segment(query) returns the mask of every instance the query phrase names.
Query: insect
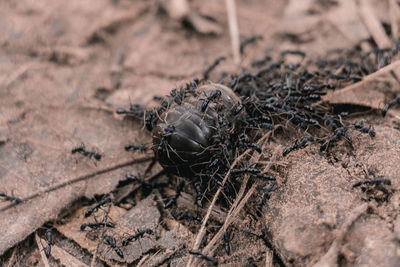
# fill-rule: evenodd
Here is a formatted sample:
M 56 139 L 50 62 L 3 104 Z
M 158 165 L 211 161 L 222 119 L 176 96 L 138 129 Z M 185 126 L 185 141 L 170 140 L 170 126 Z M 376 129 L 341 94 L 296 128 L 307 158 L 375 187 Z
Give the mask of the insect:
M 194 221 L 202 222 L 202 218 L 201 217 L 192 215 L 192 214 L 180 211 L 177 211 L 175 214 L 176 216 L 184 219 L 188 219 Z
M 131 145 L 129 144 L 125 146 L 125 150 L 127 151 L 131 150 L 135 151 L 139 151 L 143 153 L 144 152 L 148 149 L 147 148 L 145 145 Z
M 16 204 L 22 203 L 22 200 L 21 199 L 17 197 L 11 196 L 6 195 L 4 192 L 0 192 L 0 197 L 3 197 L 5 201 L 10 201 L 15 203 Z
M 244 40 L 240 43 L 240 53 L 243 54 L 244 52 L 244 48 L 248 45 L 256 42 L 260 40 L 263 40 L 263 36 L 259 35 L 255 35 L 257 36 L 253 36 Z
M 115 224 L 110 222 L 104 221 L 102 222 L 86 223 L 85 223 L 80 226 L 80 230 L 83 231 L 87 228 L 85 227 L 89 227 L 93 229 L 96 229 L 100 227 L 106 227 L 115 228 Z
M 323 143 L 320 148 L 320 151 L 324 151 L 328 149 L 329 145 L 338 141 L 341 136 L 343 136 L 347 141 L 351 143 L 351 139 L 346 134 L 347 129 L 346 127 L 342 127 L 337 129 L 336 128 L 335 134 L 328 140 Z
M 111 203 L 111 199 L 107 197 L 108 198 L 105 198 L 98 202 L 94 207 L 87 209 L 84 215 L 85 218 L 86 216 L 86 218 L 90 216 L 102 206 L 108 203 Z
M 225 250 L 228 256 L 229 254 L 230 256 L 231 250 L 230 243 L 231 237 L 231 233 L 229 231 L 225 231 L 223 236 L 225 245 Z
M 81 153 L 81 154 L 90 158 L 93 158 L 98 161 L 101 160 L 102 155 L 96 152 L 91 151 L 87 151 L 85 148 L 84 144 L 82 144 L 72 149 L 71 153 L 73 154 L 77 153 Z
M 181 193 L 185 184 L 184 180 L 183 182 L 182 180 L 179 184 L 177 189 L 176 192 L 175 196 L 171 199 L 165 204 L 165 208 L 167 209 L 171 207 L 175 204 Z
M 116 252 L 116 254 L 122 258 L 124 258 L 124 255 L 121 249 L 117 246 L 114 238 L 108 235 L 104 234 L 103 235 L 103 240 L 105 240 L 108 245 Z
M 190 250 L 189 252 L 190 254 L 199 256 L 207 261 L 211 262 L 214 266 L 217 266 L 218 264 L 218 262 L 214 257 L 205 255 L 203 254 L 198 250 Z
M 231 170 L 231 174 L 234 175 L 242 174 L 244 173 L 255 174 L 259 174 L 261 171 L 259 169 L 247 167 L 245 168 L 235 168 Z
M 366 127 L 365 127 L 360 123 L 358 122 L 354 124 L 355 129 L 356 129 L 363 133 L 367 133 L 369 134 L 371 138 L 375 137 L 376 134 L 374 130 L 370 128 Z
M 375 179 L 365 180 L 361 180 L 356 182 L 353 184 L 353 188 L 358 187 L 365 184 L 370 185 L 378 185 L 380 184 L 391 185 L 391 180 L 389 179 L 381 178 L 377 178 Z
M 202 112 L 203 103 L 199 101 L 191 93 L 180 105 L 172 101 L 168 110 L 160 115 L 152 132 L 153 136 L 153 149 L 160 164 L 168 171 L 183 177 L 193 177 L 198 173 L 206 166 L 214 151 L 219 149 L 219 144 L 214 143 L 218 126 L 218 114 L 224 114 L 223 120 L 226 122 L 220 129 L 222 136 L 227 133 L 235 122 L 235 115 L 231 115 L 229 111 L 240 102 L 239 98 L 228 88 L 222 85 L 214 84 L 200 86 L 197 90 L 198 97 L 202 94 L 219 95 L 219 107 L 209 106 Z M 222 93 L 214 93 L 218 91 Z
M 152 235 L 153 233 L 154 232 L 150 229 L 145 229 L 140 231 L 134 235 L 129 236 L 124 239 L 122 243 L 123 246 L 127 246 L 132 240 L 136 240 L 140 238 L 143 238 L 144 234 L 147 234 Z
M 225 60 L 227 58 L 223 56 L 222 56 L 220 57 L 219 57 L 204 71 L 203 76 L 204 80 L 207 80 L 209 78 L 209 74 L 215 69 L 215 67 L 219 65 L 221 61 Z
M 400 104 L 400 96 L 397 96 L 397 97 L 393 99 L 393 100 L 386 104 L 382 110 L 382 115 L 384 118 L 386 114 L 389 109 L 398 104 Z
M 45 254 L 48 258 L 50 256 L 51 252 L 52 236 L 52 231 L 51 229 L 47 229 L 46 231 L 47 245 L 45 249 Z
M 282 155 L 285 156 L 291 152 L 292 151 L 298 149 L 300 149 L 306 146 L 307 144 L 307 142 L 313 141 L 313 137 L 309 136 L 311 137 L 306 137 L 304 138 L 298 143 L 294 145 L 290 146 L 287 147 L 283 150 Z
M 251 257 L 247 259 L 247 261 L 249 265 L 249 266 L 254 267 L 258 266 L 255 264 L 255 261 L 253 257 Z
M 211 101 L 213 101 L 217 99 L 221 96 L 221 91 L 219 90 L 215 90 L 210 96 L 205 99 L 201 107 L 201 111 L 204 112 L 207 108 L 207 107 Z
M 257 204 L 256 208 L 256 212 L 259 217 L 262 215 L 262 210 L 263 206 L 264 206 L 269 198 L 271 193 L 276 190 L 275 186 L 269 186 L 264 192 L 261 201 Z

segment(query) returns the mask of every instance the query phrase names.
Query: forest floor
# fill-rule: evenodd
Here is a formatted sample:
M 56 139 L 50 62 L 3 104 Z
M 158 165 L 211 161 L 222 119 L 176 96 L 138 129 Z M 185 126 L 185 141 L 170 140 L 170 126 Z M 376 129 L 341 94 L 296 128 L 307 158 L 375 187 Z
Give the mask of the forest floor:
M 3 198 L 0 202 L 0 266 L 162 266 L 209 265 L 213 262 L 188 253 L 199 239 L 201 252 L 215 258 L 220 266 L 398 266 L 400 255 L 400 110 L 396 105 L 383 117 L 380 110 L 400 93 L 400 57 L 393 57 L 387 66 L 365 76 L 361 80 L 329 92 L 322 100 L 349 110 L 351 123 L 361 121 L 377 133 L 374 138 L 355 130 L 349 132 L 352 144 L 342 140 L 328 153 L 322 153 L 316 143 L 282 157 L 282 150 L 302 138 L 293 131 L 271 136 L 263 146 L 264 156 L 271 162 L 278 185 L 262 208 L 262 216 L 257 216 L 254 208 L 261 200 L 268 186 L 243 177 L 243 183 L 232 203 L 211 205 L 212 196 L 205 200 L 202 208 L 196 206 L 193 188 L 187 182 L 174 208 L 164 209 L 163 202 L 174 195 L 181 178 L 156 177 L 158 183 L 168 182 L 169 186 L 147 192 L 136 183 L 120 184 L 127 172 L 142 177 L 153 157 L 153 151 L 131 153 L 124 150 L 125 144 L 151 144 L 151 136 L 140 121 L 128 119 L 116 114 L 117 109 L 139 104 L 149 107 L 157 105 L 154 96 L 167 95 L 172 90 L 198 77 L 220 56 L 226 57 L 210 74 L 208 79 L 214 82 L 248 70 L 253 62 L 289 50 L 303 51 L 309 60 L 331 59 L 345 55 L 350 51 L 391 51 L 400 32 L 400 3 L 395 0 L 284 0 L 236 0 L 237 16 L 241 43 L 254 39 L 242 48 L 239 67 L 233 61 L 225 1 L 191 0 L 187 9 L 179 9 L 184 1 L 164 0 L 139 0 L 55 1 L 8 0 L 0 2 L 0 191 L 23 200 L 19 205 Z M 86 148 L 102 155 L 101 161 L 71 153 L 72 148 L 83 143 Z M 115 228 L 80 229 L 82 224 L 106 219 L 115 224 Z M 86 218 L 83 214 L 106 195 L 113 200 Z M 390 179 L 391 184 L 353 186 L 356 181 L 375 179 Z M 122 239 L 145 229 L 152 231 L 122 247 Z M 180 211 L 202 218 L 211 211 L 206 227 L 202 227 L 200 220 L 185 218 Z M 45 255 L 48 244 L 48 229 L 52 229 L 51 251 L 49 258 Z M 147 177 L 153 176 L 162 169 L 157 163 Z M 225 232 L 229 233 L 230 256 L 226 251 Z M 104 233 L 116 242 L 114 248 L 104 239 Z M 373 53 L 377 63 L 381 54 Z M 125 256 L 119 256 L 118 247 Z

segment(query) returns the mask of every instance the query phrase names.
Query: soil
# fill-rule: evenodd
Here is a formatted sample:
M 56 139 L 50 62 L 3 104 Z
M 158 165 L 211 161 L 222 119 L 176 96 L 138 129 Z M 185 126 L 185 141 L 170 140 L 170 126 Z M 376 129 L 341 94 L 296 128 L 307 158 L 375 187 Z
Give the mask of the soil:
M 318 144 L 311 144 L 284 157 L 281 151 L 302 138 L 296 131 L 280 131 L 263 144 L 264 155 L 251 160 L 268 161 L 277 181 L 260 211 L 257 207 L 271 183 L 251 182 L 247 177 L 242 177 L 243 186 L 236 193 L 241 196 L 229 203 L 218 202 L 210 208 L 212 196 L 207 196 L 202 208 L 195 205 L 195 191 L 188 182 L 173 208 L 165 210 L 163 203 L 174 196 L 177 185 L 185 179 L 166 175 L 155 177 L 162 168 L 156 163 L 150 172 L 146 172 L 154 156 L 152 152 L 128 152 L 123 149 L 126 144 L 151 144 L 151 136 L 140 121 L 117 115 L 115 111 L 137 103 L 150 108 L 158 104 L 152 97 L 166 94 L 199 76 L 220 56 L 227 57 L 209 74 L 209 80 L 217 82 L 243 72 L 255 61 L 288 49 L 302 50 L 312 60 L 336 58 L 356 49 L 363 52 L 392 48 L 400 32 L 400 4 L 394 0 L 349 1 L 345 0 L 236 0 L 237 16 L 241 41 L 257 36 L 262 36 L 243 48 L 239 67 L 233 61 L 225 1 L 197 0 L 190 1 L 184 17 L 178 15 L 184 1 L 164 0 L 33 1 L 29 0 L 14 1 L 8 0 L 0 2 L 0 191 L 10 196 L 20 198 L 23 202 L 0 201 L 0 266 L 184 266 L 189 260 L 194 265 L 213 265 L 211 261 L 189 254 L 202 230 L 200 221 L 212 210 L 200 248 L 203 253 L 216 258 L 220 266 L 398 266 L 400 260 L 400 108 L 396 105 L 382 118 L 381 108 L 400 93 L 400 70 L 399 57 L 393 57 L 387 66 L 365 76 L 361 81 L 343 85 L 344 89 L 329 92 L 323 100 L 342 108 L 352 107 L 350 122 L 361 121 L 376 131 L 375 138 L 354 130 L 349 133 L 353 143 L 342 140 L 327 153 L 320 152 Z M 140 177 L 153 177 L 155 182 L 169 186 L 147 190 L 138 183 L 122 183 L 127 172 Z M 116 227 L 79 230 L 81 224 L 104 220 L 114 223 Z M 107 193 L 115 203 L 105 205 L 88 217 L 84 216 L 85 211 L 100 201 Z M 102 156 L 100 161 L 70 151 L 80 144 Z M 353 186 L 355 182 L 375 178 L 390 179 L 391 184 Z M 124 246 L 122 240 L 145 229 L 152 231 Z M 44 253 L 48 244 L 46 230 L 52 228 L 51 257 L 46 257 Z M 115 239 L 114 248 L 104 241 L 105 234 Z M 229 254 L 223 235 L 226 231 L 229 242 Z M 120 248 L 125 257 L 119 257 L 116 248 Z

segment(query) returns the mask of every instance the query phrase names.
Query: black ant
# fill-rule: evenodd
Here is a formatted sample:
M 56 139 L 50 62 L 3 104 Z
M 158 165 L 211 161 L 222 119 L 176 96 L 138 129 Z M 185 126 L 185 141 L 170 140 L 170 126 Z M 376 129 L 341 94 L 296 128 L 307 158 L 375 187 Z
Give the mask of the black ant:
M 220 64 L 220 62 L 226 59 L 226 57 L 222 56 L 220 57 L 219 57 L 205 70 L 203 74 L 204 80 L 207 80 L 209 78 L 209 74 L 214 70 L 216 66 Z
M 382 110 L 382 115 L 384 118 L 386 114 L 389 109 L 398 104 L 400 104 L 400 96 L 398 96 L 395 98 L 390 102 L 386 104 Z
M 52 236 L 52 231 L 51 229 L 47 229 L 46 231 L 47 245 L 45 249 L 45 253 L 46 257 L 49 257 L 51 253 Z
M 374 130 L 370 128 L 366 127 L 365 127 L 360 123 L 358 122 L 354 124 L 355 129 L 356 129 L 363 133 L 367 133 L 369 134 L 371 138 L 375 137 L 376 134 Z
M 265 174 L 261 174 L 256 177 L 263 178 L 265 180 L 271 181 L 275 181 L 276 180 L 274 176 L 269 175 Z
M 96 229 L 100 227 L 106 227 L 115 228 L 115 224 L 110 222 L 104 221 L 102 222 L 86 223 L 85 223 L 80 226 L 80 230 L 83 231 L 87 228 L 85 227 L 89 227 L 93 229 Z
M 248 45 L 256 42 L 260 40 L 263 40 L 263 36 L 259 35 L 255 35 L 257 36 L 253 36 L 244 40 L 240 43 L 240 54 L 243 54 L 244 52 L 244 48 Z
M 233 175 L 244 174 L 242 173 L 258 174 L 261 172 L 259 169 L 247 167 L 245 168 L 235 168 L 231 170 L 231 174 Z
M 202 222 L 202 218 L 198 216 L 195 216 L 189 213 L 187 213 L 180 211 L 178 211 L 174 214 L 178 217 L 191 220 L 194 221 Z
M 347 140 L 347 141 L 351 143 L 351 139 L 346 134 L 347 129 L 346 127 L 342 127 L 338 129 L 337 129 L 334 134 L 333 137 L 326 141 L 321 145 L 320 150 L 321 152 L 327 150 L 327 149 L 331 143 L 334 143 L 338 141 L 341 135 L 342 136 Z
M 260 202 L 257 204 L 256 208 L 256 212 L 259 217 L 261 217 L 262 211 L 263 206 L 264 206 L 269 198 L 271 193 L 275 191 L 275 186 L 270 186 L 264 191 L 263 196 Z
M 143 118 L 144 114 L 143 107 L 137 104 L 133 105 L 131 105 L 129 110 L 121 109 L 117 109 L 116 113 L 120 115 L 129 115 L 141 118 L 142 116 Z
M 197 195 L 196 196 L 196 202 L 197 206 L 202 207 L 202 203 L 201 202 L 203 194 L 203 192 L 201 187 L 201 183 L 202 182 L 198 181 L 194 183 L 194 187 Z
M 185 92 L 182 88 L 178 91 L 177 89 L 173 89 L 170 94 L 174 101 L 176 103 L 180 106 L 185 96 Z
M 294 145 L 290 146 L 287 147 L 283 150 L 282 155 L 285 156 L 291 152 L 292 151 L 298 149 L 300 149 L 306 146 L 307 144 L 307 142 L 313 141 L 313 137 L 309 136 L 304 138 L 298 143 Z
M 123 253 L 119 247 L 117 247 L 116 243 L 114 238 L 105 234 L 103 234 L 103 238 L 106 242 L 116 253 L 116 254 L 122 258 L 124 258 L 124 257 Z
M 107 197 L 108 198 L 105 198 L 98 202 L 94 207 L 90 208 L 85 212 L 84 217 L 86 217 L 86 218 L 92 215 L 92 213 L 96 211 L 102 206 L 108 203 L 111 203 L 111 199 Z
M 235 106 L 231 112 L 233 116 L 236 116 L 237 115 L 243 110 L 244 106 L 245 105 L 240 104 L 236 106 L 236 108 Z
M 85 148 L 84 144 L 82 144 L 78 146 L 74 148 L 73 148 L 71 152 L 72 154 L 79 153 L 83 154 L 83 155 L 88 157 L 90 158 L 94 157 L 93 158 L 98 161 L 101 160 L 102 155 L 96 152 L 88 151 Z
M 125 150 L 127 151 L 131 150 L 136 151 L 145 152 L 147 149 L 146 145 L 131 145 L 129 144 L 125 146 Z
M 171 208 L 176 202 L 176 201 L 179 197 L 182 191 L 185 184 L 185 182 L 183 181 L 181 181 L 178 186 L 176 192 L 175 196 L 166 203 L 165 206 L 166 209 Z
M 21 199 L 17 197 L 11 196 L 6 195 L 4 192 L 0 192 L 0 197 L 4 197 L 5 202 L 6 201 L 10 201 L 16 203 L 14 204 L 18 204 L 22 202 L 22 200 Z
M 205 255 L 203 254 L 198 250 L 190 250 L 189 252 L 190 254 L 199 256 L 207 261 L 211 262 L 214 266 L 217 266 L 218 264 L 218 262 L 214 257 Z
M 377 179 L 366 180 L 362 180 L 358 181 L 353 184 L 353 188 L 358 187 L 364 184 L 371 185 L 378 185 L 380 184 L 391 185 L 391 181 L 390 179 L 380 178 L 375 178 Z
M 255 143 L 250 143 L 238 142 L 237 141 L 236 146 L 241 147 L 248 149 L 251 148 L 258 152 L 259 153 L 263 152 L 262 151 L 259 145 Z
M 225 250 L 228 256 L 229 255 L 231 254 L 230 240 L 231 242 L 231 233 L 229 231 L 225 231 L 223 236 L 225 245 Z
M 222 94 L 220 90 L 215 90 L 210 96 L 205 99 L 201 107 L 201 111 L 204 112 L 207 108 L 207 107 L 211 101 L 213 101 L 220 97 L 221 95 Z
M 146 234 L 152 235 L 153 233 L 154 232 L 150 229 L 145 229 L 140 231 L 134 235 L 129 236 L 124 239 L 122 243 L 123 246 L 127 246 L 132 240 L 136 240 L 140 238 L 143 238 L 144 234 L 148 233 Z

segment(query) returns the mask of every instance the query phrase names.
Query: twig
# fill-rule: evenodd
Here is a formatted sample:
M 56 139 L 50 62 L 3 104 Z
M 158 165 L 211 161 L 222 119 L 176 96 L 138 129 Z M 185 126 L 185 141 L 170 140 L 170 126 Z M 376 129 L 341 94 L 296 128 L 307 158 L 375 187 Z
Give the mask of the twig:
M 389 0 L 389 14 L 391 25 L 392 36 L 393 38 L 397 38 L 400 32 L 399 30 L 400 16 L 400 8 L 398 4 L 397 5 L 396 0 Z
M 144 162 L 149 160 L 153 158 L 154 157 L 141 157 L 143 158 L 138 158 L 112 166 L 87 174 L 83 175 L 61 183 L 57 185 L 50 187 L 42 191 L 33 194 L 25 198 L 21 199 L 23 201 L 21 202 L 26 202 L 37 197 L 38 197 L 43 194 L 51 192 L 72 184 L 85 180 L 92 178 L 98 175 L 99 175 L 119 169 L 130 165 Z M 16 205 L 17 204 L 12 204 L 0 209 L 0 212 L 8 209 Z
M 41 244 L 40 239 L 37 234 L 37 232 L 35 232 L 35 240 L 37 244 L 42 260 L 45 267 L 50 267 L 48 261 L 48 260 L 44 252 L 43 246 Z
M 240 61 L 240 45 L 239 34 L 237 18 L 235 2 L 235 0 L 225 0 L 226 5 L 227 9 L 228 19 L 230 32 L 232 49 L 233 57 L 235 65 L 239 65 Z
M 365 25 L 375 41 L 379 48 L 388 48 L 391 46 L 391 42 L 389 38 L 387 36 L 384 29 L 376 15 L 370 1 L 368 0 L 361 0 L 363 1 L 359 1 L 359 12 L 362 19 Z
M 400 71 L 400 60 L 398 60 L 382 68 L 375 72 L 364 77 L 363 78 L 362 80 L 358 82 L 345 87 L 343 89 L 337 90 L 333 92 L 328 92 L 328 94 L 322 98 L 324 99 L 313 104 L 314 107 L 314 105 L 318 105 L 325 101 L 327 100 L 325 99 L 330 99 L 333 95 L 338 94 L 342 94 L 348 91 L 351 91 L 357 88 L 362 86 L 367 83 L 376 79 L 380 76 L 386 74 L 391 72 L 389 71 L 395 70 Z

